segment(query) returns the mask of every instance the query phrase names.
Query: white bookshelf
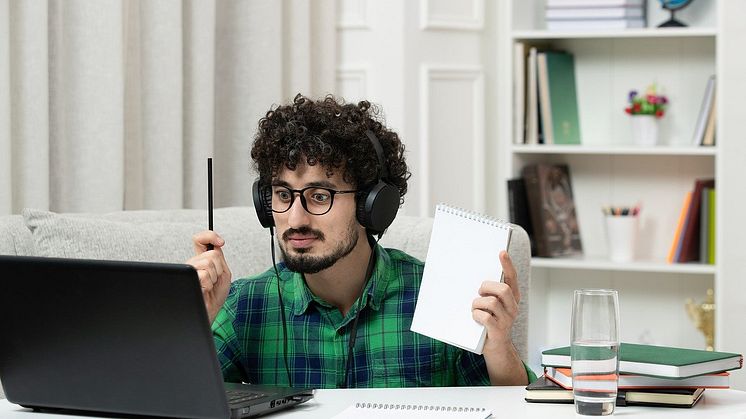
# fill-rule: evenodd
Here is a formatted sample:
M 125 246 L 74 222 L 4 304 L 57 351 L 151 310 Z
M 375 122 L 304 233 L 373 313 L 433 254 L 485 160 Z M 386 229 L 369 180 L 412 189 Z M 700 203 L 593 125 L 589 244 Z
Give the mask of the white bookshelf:
M 512 0 L 498 6 L 499 24 L 506 27 L 498 33 L 498 76 L 495 93 L 498 105 L 498 158 L 503 179 L 519 177 L 522 166 L 537 162 L 566 163 L 570 169 L 585 256 L 581 259 L 532 258 L 529 340 L 532 367 L 536 365 L 539 351 L 547 347 L 567 344 L 572 290 L 585 287 L 608 287 L 620 290 L 623 340 L 692 347 L 704 347 L 704 339 L 687 317 L 683 302 L 689 297 L 701 301 L 708 287 L 716 290 L 716 349 L 746 353 L 746 335 L 737 332 L 741 316 L 746 315 L 746 260 L 742 237 L 746 232 L 746 198 L 743 193 L 743 179 L 746 174 L 746 142 L 740 140 L 746 113 L 740 105 L 746 92 L 746 59 L 738 46 L 746 35 L 746 27 L 740 23 L 746 18 L 746 3 L 718 1 L 694 2 L 677 17 L 691 25 L 683 29 L 659 29 L 652 27 L 666 18 L 657 1 L 648 2 L 648 27 L 644 29 L 604 31 L 544 31 L 543 2 Z M 513 45 L 518 42 L 566 50 L 574 54 L 582 144 L 578 146 L 513 144 Z M 716 264 L 665 264 L 684 196 L 698 178 L 715 178 L 717 187 Z M 623 111 L 629 89 L 644 90 L 650 82 L 657 82 L 672 103 L 660 125 L 661 145 L 641 148 L 632 143 L 629 117 Z M 623 264 L 608 261 L 601 207 L 608 205 L 631 205 L 642 202 L 638 256 L 634 262 Z M 708 76 L 716 73 L 718 113 L 716 147 L 693 147 L 691 138 Z M 733 377 L 733 386 L 746 391 L 746 378 Z M 506 187 L 498 185 L 497 195 L 506 197 Z
M 667 263 L 661 260 L 637 260 L 633 262 L 625 263 L 615 262 L 611 261 L 606 258 L 593 258 L 589 257 L 577 258 L 549 258 L 533 257 L 531 263 L 532 268 L 579 270 L 611 271 L 620 272 L 666 273 L 683 274 L 696 274 L 713 275 L 715 272 L 715 265 L 694 263 L 672 264 Z
M 685 146 L 679 147 L 661 146 L 649 147 L 621 146 L 585 145 L 540 145 L 512 144 L 512 153 L 517 155 L 524 154 L 543 154 L 547 155 L 566 154 L 616 155 L 647 156 L 693 156 L 714 157 L 717 151 L 717 147 L 703 147 Z

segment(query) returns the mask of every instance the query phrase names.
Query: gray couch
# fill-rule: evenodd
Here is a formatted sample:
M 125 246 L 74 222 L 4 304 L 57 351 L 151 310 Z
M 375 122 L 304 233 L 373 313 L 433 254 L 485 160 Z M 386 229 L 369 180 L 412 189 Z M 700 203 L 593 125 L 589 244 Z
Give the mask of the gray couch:
M 192 256 L 191 235 L 204 229 L 207 224 L 207 212 L 202 210 L 123 211 L 104 214 L 63 214 L 34 210 L 24 210 L 22 215 L 0 216 L 0 254 L 79 258 L 169 262 L 182 263 Z M 247 207 L 217 208 L 214 213 L 214 229 L 226 240 L 225 255 L 235 279 L 262 272 L 271 266 L 269 232 L 261 227 L 252 208 Z M 527 346 L 527 324 L 530 250 L 527 233 L 517 225 L 514 231 L 509 252 L 518 270 L 522 298 L 520 312 L 513 329 L 513 340 L 522 358 L 526 360 Z M 380 242 L 385 247 L 398 248 L 422 260 L 426 256 L 433 219 L 399 215 Z M 0 386 L 0 398 L 4 394 Z

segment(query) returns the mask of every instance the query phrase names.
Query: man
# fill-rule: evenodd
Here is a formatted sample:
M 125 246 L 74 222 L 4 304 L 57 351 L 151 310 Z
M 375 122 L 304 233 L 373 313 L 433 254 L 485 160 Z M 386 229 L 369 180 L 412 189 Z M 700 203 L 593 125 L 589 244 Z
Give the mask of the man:
M 251 155 L 259 175 L 259 187 L 266 192 L 283 262 L 259 275 L 231 283 L 231 274 L 221 251 L 226 242 L 215 232 L 204 231 L 193 238 L 196 255 L 187 262 L 197 268 L 221 366 L 226 381 L 319 388 L 484 385 L 525 385 L 536 376 L 521 362 L 509 336 L 520 303 L 516 272 L 506 252 L 499 254 L 505 281 L 486 277 L 472 306 L 473 318 L 488 328 L 483 357 L 409 331 L 423 271 L 423 263 L 397 250 L 381 248 L 359 220 L 357 202 L 383 172 L 387 174 L 384 180 L 398 190 L 400 202 L 406 192 L 409 175 L 404 157 L 404 147 L 397 135 L 377 121 L 377 109 L 364 101 L 356 105 L 339 103 L 332 96 L 314 102 L 298 94 L 291 105 L 276 107 L 260 120 Z M 383 169 L 376 154 L 374 141 L 382 147 Z

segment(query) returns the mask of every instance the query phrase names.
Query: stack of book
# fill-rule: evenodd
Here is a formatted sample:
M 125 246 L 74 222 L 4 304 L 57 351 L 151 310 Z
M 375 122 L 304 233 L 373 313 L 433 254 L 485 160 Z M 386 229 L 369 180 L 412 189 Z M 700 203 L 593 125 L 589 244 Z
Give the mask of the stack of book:
M 577 30 L 610 29 L 641 28 L 646 27 L 646 13 L 644 0 L 547 0 L 546 13 L 546 25 L 548 30 Z
M 667 263 L 677 263 L 696 262 L 708 264 L 714 264 L 715 258 L 715 242 L 714 238 L 715 224 L 715 184 L 714 179 L 696 179 L 694 189 L 686 194 L 682 206 L 677 222 L 673 240 L 671 244 L 667 258 Z
M 574 56 L 569 52 L 542 49 L 529 42 L 515 42 L 514 47 L 514 72 L 516 76 L 514 80 L 515 124 L 514 142 L 520 144 L 580 144 L 581 140 L 576 84 Z
M 638 405 L 681 407 L 692 407 L 697 403 L 706 388 L 729 388 L 729 370 L 741 368 L 743 359 L 740 354 L 646 345 L 622 343 L 619 350 L 619 365 L 617 406 Z M 526 387 L 526 401 L 546 403 L 573 403 L 570 346 L 542 351 L 542 363 L 546 373 L 538 380 Z M 609 377 L 599 376 L 599 380 L 609 379 L 613 381 L 613 376 Z M 599 385 L 605 384 L 599 381 Z

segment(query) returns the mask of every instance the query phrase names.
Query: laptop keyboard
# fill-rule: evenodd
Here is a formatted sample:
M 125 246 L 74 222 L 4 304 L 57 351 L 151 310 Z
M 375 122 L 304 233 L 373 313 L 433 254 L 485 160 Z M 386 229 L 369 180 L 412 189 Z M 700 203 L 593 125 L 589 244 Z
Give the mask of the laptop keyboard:
M 267 396 L 267 394 L 261 392 L 246 390 L 227 390 L 226 393 L 228 400 L 229 404 L 241 404 Z

